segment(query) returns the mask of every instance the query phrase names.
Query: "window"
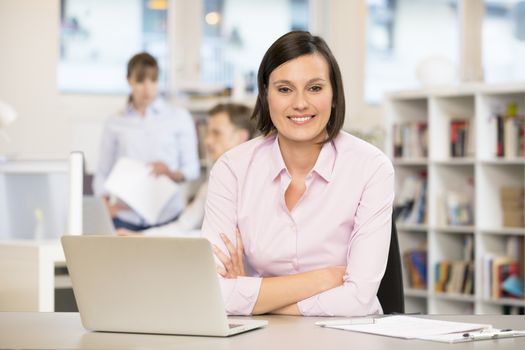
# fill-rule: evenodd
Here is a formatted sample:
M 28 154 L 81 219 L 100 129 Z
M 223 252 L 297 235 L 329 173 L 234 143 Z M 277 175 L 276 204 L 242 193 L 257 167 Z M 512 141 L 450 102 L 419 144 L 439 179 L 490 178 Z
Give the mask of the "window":
M 485 81 L 490 82 L 495 82 L 519 80 L 525 80 L 525 43 L 525 1 L 515 0 L 485 0 L 485 14 L 482 33 L 483 39 L 482 43 L 483 59 Z
M 438 57 L 445 61 L 457 65 L 458 59 L 458 37 L 457 1 L 447 0 L 367 0 L 368 17 L 367 22 L 367 38 L 365 80 L 365 99 L 367 103 L 380 104 L 385 91 L 414 88 L 419 86 L 416 74 L 416 70 L 419 64 L 428 59 Z
M 126 79 L 126 65 L 131 56 L 141 51 L 147 51 L 157 58 L 161 72 L 159 79 L 161 91 L 166 88 L 167 59 L 167 14 L 168 0 L 61 0 L 60 29 L 60 59 L 58 67 L 58 89 L 63 92 L 102 93 L 124 93 L 128 91 L 128 87 Z
M 201 50 L 201 82 L 217 84 L 232 87 L 234 79 L 242 79 L 246 86 L 247 91 L 253 92 L 256 87 L 256 73 L 262 57 L 269 46 L 280 36 L 291 30 L 308 30 L 309 8 L 308 0 L 204 0 L 203 5 L 204 10 L 203 19 L 203 40 Z

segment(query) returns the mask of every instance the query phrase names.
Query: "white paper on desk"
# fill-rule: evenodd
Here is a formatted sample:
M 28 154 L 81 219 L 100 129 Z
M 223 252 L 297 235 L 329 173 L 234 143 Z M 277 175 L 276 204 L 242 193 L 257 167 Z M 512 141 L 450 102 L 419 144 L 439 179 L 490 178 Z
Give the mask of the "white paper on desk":
M 151 167 L 143 162 L 127 158 L 121 158 L 113 168 L 105 183 L 105 189 L 122 200 L 146 220 L 150 224 L 155 224 L 162 210 L 168 202 L 178 190 L 178 185 L 166 176 L 154 176 L 151 172 Z
M 414 339 L 443 334 L 462 332 L 469 332 L 489 328 L 492 326 L 485 324 L 464 323 L 429 319 L 406 316 L 398 316 L 388 316 L 381 318 L 377 318 L 373 324 L 364 324 L 346 325 L 328 326 L 326 327 L 352 331 L 361 332 L 379 335 L 409 339 Z
M 450 343 L 457 343 L 474 341 L 478 341 L 480 339 L 473 339 L 463 336 L 464 332 L 458 332 L 460 333 L 442 334 L 423 337 L 417 338 L 421 340 L 426 340 L 439 342 Z M 504 333 L 509 335 L 508 337 L 504 337 L 492 339 L 493 338 L 485 339 L 481 340 L 510 339 L 517 337 L 525 337 L 525 331 L 509 331 Z M 501 329 L 491 329 L 486 332 L 491 333 L 497 333 L 501 331 Z M 481 333 L 475 332 L 479 335 Z

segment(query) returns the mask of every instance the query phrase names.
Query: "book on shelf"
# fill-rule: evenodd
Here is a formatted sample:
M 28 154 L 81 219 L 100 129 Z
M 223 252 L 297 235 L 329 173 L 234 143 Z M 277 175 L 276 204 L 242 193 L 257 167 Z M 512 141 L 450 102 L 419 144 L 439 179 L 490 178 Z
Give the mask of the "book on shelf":
M 472 156 L 474 147 L 473 142 L 473 137 L 471 132 L 470 123 L 468 120 L 457 120 L 455 119 L 450 121 L 450 153 L 451 157 L 463 157 Z
M 483 297 L 487 299 L 510 298 L 524 299 L 524 252 L 524 238 L 519 236 L 510 236 L 506 238 L 506 255 L 487 254 L 483 256 Z
M 506 113 L 495 113 L 496 125 L 496 148 L 495 152 L 497 157 L 513 158 L 520 157 L 525 157 L 525 115 L 518 115 L 518 105 L 514 101 L 507 104 Z
M 463 256 L 461 260 L 445 260 L 437 263 L 435 267 L 435 292 L 466 294 L 474 294 L 474 236 L 470 234 L 465 234 L 463 240 Z
M 474 236 L 470 234 L 466 234 L 465 236 L 464 234 L 463 247 L 463 260 L 468 261 L 473 261 L 474 259 Z
M 403 253 L 403 258 L 408 278 L 408 283 L 410 288 L 419 289 L 427 289 L 427 251 L 423 249 L 413 249 L 415 250 L 410 250 Z
M 416 122 L 410 122 L 399 124 L 393 124 L 393 146 L 394 148 L 393 153 L 395 158 L 425 158 L 428 154 L 428 131 L 427 122 L 418 121 Z
M 396 222 L 406 224 L 422 224 L 426 223 L 427 175 L 426 171 L 423 171 L 418 174 L 411 175 L 406 177 L 401 185 L 399 194 L 396 198 L 394 206 L 394 217 L 396 218 Z
M 471 295 L 474 294 L 474 265 L 473 261 L 456 261 L 442 261 L 435 264 L 435 291 L 439 293 L 451 293 Z
M 504 186 L 500 188 L 500 200 L 502 212 L 502 218 L 503 220 L 502 225 L 505 227 L 525 227 L 525 188 L 516 186 Z

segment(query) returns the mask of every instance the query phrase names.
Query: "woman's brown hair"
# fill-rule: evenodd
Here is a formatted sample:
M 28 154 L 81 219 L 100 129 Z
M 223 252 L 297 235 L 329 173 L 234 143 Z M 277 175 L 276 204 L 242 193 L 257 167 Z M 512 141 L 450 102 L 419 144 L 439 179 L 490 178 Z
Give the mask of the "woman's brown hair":
M 129 61 L 127 67 L 127 78 L 129 79 L 133 77 L 139 82 L 141 82 L 147 77 L 151 78 L 153 81 L 157 81 L 159 74 L 159 68 L 158 64 L 156 60 L 153 56 L 146 52 L 142 52 L 133 56 Z

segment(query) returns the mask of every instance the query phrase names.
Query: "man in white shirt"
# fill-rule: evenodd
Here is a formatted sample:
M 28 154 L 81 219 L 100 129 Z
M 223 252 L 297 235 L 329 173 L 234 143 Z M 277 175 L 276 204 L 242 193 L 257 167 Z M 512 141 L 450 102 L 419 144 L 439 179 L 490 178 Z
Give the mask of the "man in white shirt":
M 207 132 L 205 140 L 207 155 L 212 162 L 215 162 L 222 154 L 236 146 L 250 139 L 255 135 L 256 129 L 255 124 L 251 119 L 251 109 L 243 105 L 230 103 L 228 104 L 220 104 L 211 109 L 208 113 L 207 126 Z M 197 192 L 195 198 L 184 210 L 177 220 L 162 226 L 153 227 L 149 229 L 137 232 L 124 229 L 117 230 L 118 235 L 130 235 L 139 234 L 159 236 L 171 236 L 190 235 L 200 229 L 204 218 L 204 209 L 207 191 L 207 180 L 201 186 Z

